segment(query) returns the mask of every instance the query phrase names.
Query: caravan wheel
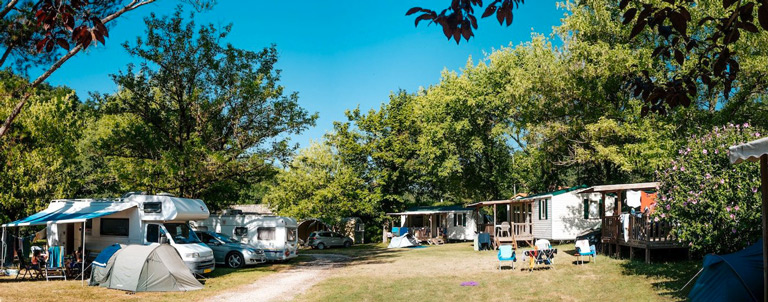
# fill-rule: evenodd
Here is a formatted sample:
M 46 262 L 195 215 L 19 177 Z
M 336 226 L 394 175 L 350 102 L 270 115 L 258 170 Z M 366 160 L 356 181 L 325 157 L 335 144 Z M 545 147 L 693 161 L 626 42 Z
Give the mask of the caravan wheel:
M 240 268 L 244 266 L 244 260 L 242 255 L 236 252 L 235 252 L 228 254 L 226 258 L 226 263 L 228 267 L 233 268 Z

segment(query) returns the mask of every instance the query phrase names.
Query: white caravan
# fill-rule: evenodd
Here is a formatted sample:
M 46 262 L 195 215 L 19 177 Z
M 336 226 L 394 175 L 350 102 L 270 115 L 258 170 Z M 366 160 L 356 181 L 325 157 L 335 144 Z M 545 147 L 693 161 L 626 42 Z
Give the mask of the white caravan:
M 192 226 L 198 230 L 204 231 L 205 230 L 212 231 L 226 235 L 236 239 L 243 243 L 250 244 L 264 250 L 266 258 L 270 261 L 282 261 L 293 258 L 298 257 L 298 239 L 297 232 L 298 224 L 293 218 L 278 216 L 267 216 L 248 214 L 222 214 L 211 216 L 204 220 L 191 222 Z
M 189 226 L 188 221 L 208 218 L 210 213 L 203 201 L 198 199 L 178 198 L 167 194 L 151 195 L 128 193 L 121 198 L 109 199 L 68 199 L 52 201 L 47 209 L 26 218 L 3 225 L 13 227 L 35 225 L 47 225 L 47 238 L 49 246 L 64 246 L 67 254 L 82 246 L 90 252 L 95 252 L 115 243 L 126 244 L 169 244 L 175 248 L 191 271 L 201 274 L 211 272 L 214 268 L 214 258 L 212 250 L 200 241 Z

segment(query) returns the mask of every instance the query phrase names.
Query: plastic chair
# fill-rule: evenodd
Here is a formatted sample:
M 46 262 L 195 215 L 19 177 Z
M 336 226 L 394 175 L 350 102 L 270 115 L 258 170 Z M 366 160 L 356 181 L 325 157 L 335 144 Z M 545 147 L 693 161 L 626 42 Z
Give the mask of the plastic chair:
M 499 237 L 509 237 L 511 236 L 510 230 L 511 228 L 510 223 L 505 221 L 506 222 L 502 222 L 499 228 Z
M 516 255 L 511 245 L 501 245 L 498 250 L 497 258 L 499 259 L 498 269 L 501 270 L 502 265 L 504 261 L 507 261 L 513 263 L 511 264 L 513 271 L 514 269 L 514 262 L 516 262 Z
M 38 279 L 42 277 L 42 271 L 39 264 L 37 265 L 33 265 L 27 262 L 25 256 L 24 258 L 23 253 L 20 249 L 16 251 L 19 261 L 19 271 L 14 279 L 24 280 L 28 274 L 30 279 L 34 278 Z M 24 274 L 21 274 L 21 270 L 24 270 Z M 34 272 L 34 277 L 33 275 Z
M 575 245 L 577 253 L 577 262 L 580 262 L 581 265 L 583 265 L 583 257 L 591 257 L 590 262 L 596 261 L 596 249 L 594 245 L 589 245 L 588 240 L 578 240 Z

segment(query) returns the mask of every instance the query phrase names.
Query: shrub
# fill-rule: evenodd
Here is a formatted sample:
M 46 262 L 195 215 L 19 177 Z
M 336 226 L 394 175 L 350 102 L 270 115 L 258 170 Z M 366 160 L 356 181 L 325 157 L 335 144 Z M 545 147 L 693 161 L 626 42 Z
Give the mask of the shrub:
M 657 178 L 660 182 L 659 198 L 654 220 L 661 219 L 669 219 L 675 223 L 673 231 L 681 242 L 688 245 L 693 253 L 730 253 L 744 248 L 761 237 L 761 216 L 760 177 L 759 166 L 753 163 L 731 164 L 728 157 L 728 147 L 760 138 L 760 131 L 747 124 L 739 125 L 730 124 L 726 126 L 716 128 L 700 137 L 693 136 L 688 141 L 687 146 L 679 150 L 677 156 L 664 171 L 657 171 Z

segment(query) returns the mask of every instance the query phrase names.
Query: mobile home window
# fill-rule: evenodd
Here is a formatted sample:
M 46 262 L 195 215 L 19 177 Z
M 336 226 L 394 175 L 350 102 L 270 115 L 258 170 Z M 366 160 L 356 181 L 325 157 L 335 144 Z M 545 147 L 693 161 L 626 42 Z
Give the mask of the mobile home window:
M 454 213 L 454 226 L 466 226 L 466 214 L 458 213 Z
M 538 201 L 538 208 L 539 220 L 547 220 L 548 218 L 548 199 L 543 199 Z
M 100 231 L 100 235 L 123 236 L 129 236 L 129 219 L 125 218 L 101 218 Z
M 583 202 L 583 213 L 584 219 L 589 219 L 589 212 L 590 204 L 589 199 L 584 199 Z
M 258 240 L 275 240 L 275 228 L 273 227 L 267 227 L 263 228 L 259 228 L 257 231 L 257 236 Z
M 240 237 L 247 236 L 248 230 L 246 227 L 236 227 L 234 231 L 234 235 Z
M 146 213 L 161 213 L 162 211 L 162 203 L 160 202 L 144 202 L 143 205 L 143 212 Z

